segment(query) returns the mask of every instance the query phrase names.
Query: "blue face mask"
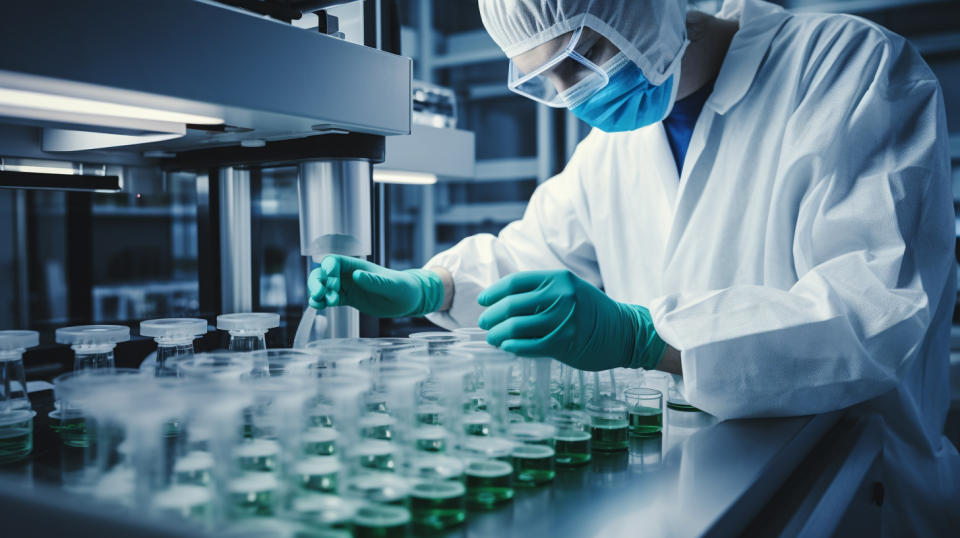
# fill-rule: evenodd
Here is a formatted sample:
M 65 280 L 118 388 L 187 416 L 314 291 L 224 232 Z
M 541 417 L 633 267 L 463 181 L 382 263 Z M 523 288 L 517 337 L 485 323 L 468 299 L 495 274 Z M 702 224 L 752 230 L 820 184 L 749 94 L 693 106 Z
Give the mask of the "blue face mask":
M 580 104 L 570 109 L 572 113 L 591 126 L 606 132 L 620 132 L 634 130 L 658 122 L 665 118 L 671 104 L 674 75 L 670 75 L 664 83 L 659 86 L 655 86 L 649 82 L 635 62 L 628 61 L 625 66 L 610 74 L 608 84 L 599 90 Z

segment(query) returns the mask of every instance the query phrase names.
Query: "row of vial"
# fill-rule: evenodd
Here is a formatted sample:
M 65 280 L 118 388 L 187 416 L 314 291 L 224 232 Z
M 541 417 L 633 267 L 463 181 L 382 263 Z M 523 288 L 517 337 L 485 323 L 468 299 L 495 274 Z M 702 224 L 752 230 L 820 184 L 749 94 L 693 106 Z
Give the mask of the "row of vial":
M 36 331 L 22 330 L 0 330 L 0 464 L 20 461 L 32 452 L 34 411 L 29 401 L 23 359 L 24 350 L 39 345 L 39 335 Z M 194 340 L 209 332 L 206 320 L 194 318 L 144 320 L 140 325 L 141 335 L 154 338 L 158 345 L 157 352 L 141 365 L 141 369 L 159 376 L 176 376 L 176 370 L 169 366 L 178 360 L 194 357 Z M 70 345 L 74 353 L 73 372 L 79 372 L 114 368 L 114 349 L 118 343 L 130 340 L 130 328 L 118 325 L 86 325 L 58 328 L 55 333 L 56 343 Z M 266 349 L 265 336 L 268 330 L 279 326 L 279 315 L 268 313 L 221 314 L 217 319 L 217 328 L 230 334 L 229 351 L 250 351 Z M 51 423 L 58 425 L 64 420 L 59 405 L 49 416 Z
M 662 426 L 662 404 L 667 382 L 653 372 L 611 371 L 600 374 L 577 371 L 550 359 L 519 358 L 488 345 L 481 329 L 415 334 L 408 338 L 319 340 L 300 350 L 265 350 L 263 335 L 280 321 L 272 314 L 220 315 L 217 327 L 231 332 L 231 351 L 193 356 L 193 339 L 207 332 L 204 320 L 155 320 L 141 323 L 141 334 L 157 338 L 157 359 L 138 370 L 113 369 L 112 346 L 130 336 L 115 327 L 61 329 L 56 338 L 75 347 L 78 370 L 55 379 L 56 409 L 49 418 L 66 447 L 80 454 L 71 465 L 65 462 L 63 480 L 66 489 L 155 514 L 175 514 L 220 532 L 262 530 L 283 535 L 340 531 L 357 535 L 402 535 L 412 529 L 444 529 L 464 522 L 467 505 L 489 509 L 511 501 L 516 487 L 538 486 L 554 479 L 557 466 L 585 465 L 593 452 L 627 450 L 629 435 L 658 435 Z M 0 350 L 15 335 L 0 331 Z M 19 350 L 37 343 L 17 340 Z

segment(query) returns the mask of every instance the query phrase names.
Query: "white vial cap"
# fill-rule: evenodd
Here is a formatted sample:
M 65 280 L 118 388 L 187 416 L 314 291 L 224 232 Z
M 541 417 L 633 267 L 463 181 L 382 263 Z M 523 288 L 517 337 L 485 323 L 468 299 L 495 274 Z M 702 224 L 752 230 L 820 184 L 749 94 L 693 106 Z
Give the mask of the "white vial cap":
M 9 351 L 19 349 L 23 349 L 39 345 L 39 333 L 35 331 L 25 330 L 4 330 L 0 332 L 0 351 Z
M 110 344 L 127 341 L 130 339 L 130 331 L 129 327 L 116 325 L 86 325 L 61 328 L 57 329 L 55 333 L 57 343 L 75 345 L 87 345 Z
M 141 336 L 156 337 L 194 337 L 206 334 L 208 329 L 206 320 L 195 318 L 168 318 L 164 319 L 159 319 L 142 321 L 140 325 L 140 332 Z
M 233 314 L 222 314 L 217 317 L 217 328 L 221 330 L 232 331 L 234 330 L 245 331 L 261 330 L 265 332 L 270 329 L 278 327 L 280 323 L 279 314 L 273 313 L 235 313 Z

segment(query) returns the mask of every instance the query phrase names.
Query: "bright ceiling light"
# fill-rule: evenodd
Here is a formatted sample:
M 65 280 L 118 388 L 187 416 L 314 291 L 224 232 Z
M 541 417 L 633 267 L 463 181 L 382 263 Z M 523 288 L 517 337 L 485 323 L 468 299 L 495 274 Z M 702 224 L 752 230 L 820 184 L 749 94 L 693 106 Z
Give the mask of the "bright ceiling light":
M 10 165 L 0 164 L 0 171 L 46 174 L 75 175 L 79 173 L 72 167 L 42 166 L 26 165 Z
M 373 172 L 373 178 L 375 182 L 382 183 L 425 185 L 429 185 L 437 183 L 437 176 L 434 174 L 414 172 L 389 170 L 383 170 L 375 168 Z
M 0 88 L 0 106 L 39 110 L 72 114 L 76 113 L 118 118 L 188 124 L 215 125 L 225 122 L 222 118 L 155 109 L 151 108 L 113 103 L 103 101 L 38 92 L 6 88 Z

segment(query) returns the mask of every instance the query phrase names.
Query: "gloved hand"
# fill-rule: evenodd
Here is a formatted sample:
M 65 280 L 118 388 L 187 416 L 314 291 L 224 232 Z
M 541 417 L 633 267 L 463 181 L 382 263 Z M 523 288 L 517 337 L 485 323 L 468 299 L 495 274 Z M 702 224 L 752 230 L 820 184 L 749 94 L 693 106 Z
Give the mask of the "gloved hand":
M 379 317 L 421 316 L 439 309 L 443 301 L 444 291 L 440 277 L 433 272 L 420 269 L 401 271 L 391 270 L 367 261 L 347 256 L 329 255 L 310 274 L 307 281 L 310 306 L 319 309 L 329 306 L 352 306 L 364 313 Z
M 568 270 L 516 272 L 500 280 L 480 294 L 478 301 L 480 305 L 489 307 L 479 319 L 479 327 L 488 330 L 487 343 L 522 356 L 545 356 L 555 358 L 578 369 L 593 371 L 622 367 L 653 369 L 660 361 L 667 344 L 656 334 L 648 309 L 641 306 L 619 303 Z

